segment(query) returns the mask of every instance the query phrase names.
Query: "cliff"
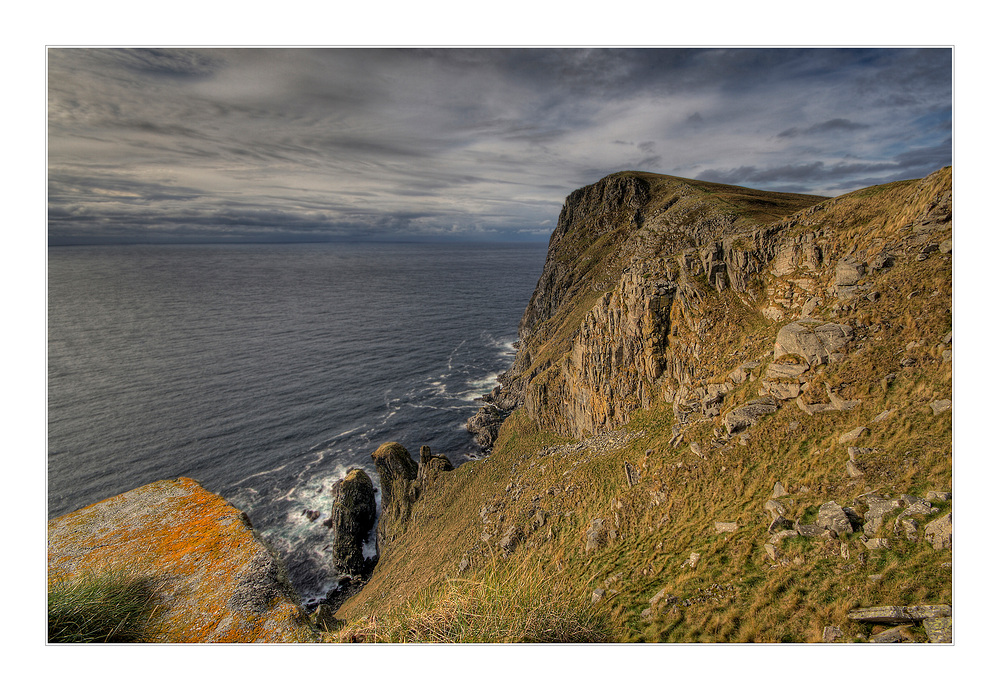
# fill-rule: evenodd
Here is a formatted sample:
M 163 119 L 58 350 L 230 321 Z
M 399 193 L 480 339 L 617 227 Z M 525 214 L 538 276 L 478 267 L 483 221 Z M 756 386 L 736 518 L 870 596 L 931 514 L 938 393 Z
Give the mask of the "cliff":
M 855 607 L 945 605 L 951 601 L 951 168 L 921 179 L 876 186 L 832 199 L 773 193 L 638 172 L 618 173 L 569 195 L 551 237 L 545 267 L 521 321 L 518 356 L 469 427 L 492 453 L 449 474 L 445 482 L 408 507 L 407 531 L 383 555 L 367 588 L 341 608 L 339 617 L 390 617 L 418 600 L 432 608 L 449 599 L 447 586 L 513 570 L 511 591 L 539 582 L 575 610 L 603 617 L 613 640 L 741 641 L 824 640 L 840 625 L 845 638 L 880 636 L 880 625 L 847 616 Z M 927 632 L 913 619 L 911 638 L 926 640 Z
M 356 641 L 950 642 L 952 582 L 952 380 L 951 168 L 924 178 L 876 186 L 831 199 L 765 192 L 647 173 L 621 172 L 569 195 L 552 234 L 544 269 L 521 321 L 518 357 L 469 426 L 491 453 L 457 467 L 423 446 L 417 463 L 399 443 L 385 442 L 372 455 L 383 495 L 377 534 L 378 560 L 368 582 L 322 622 L 325 640 Z M 237 510 L 188 479 L 141 488 L 49 522 L 49 585 L 110 566 L 137 575 L 154 595 L 147 640 L 228 641 L 314 640 L 282 570 Z M 370 506 L 340 491 L 342 561 L 367 572 L 361 548 Z M 356 477 L 367 498 L 372 484 Z
M 310 625 L 280 561 L 256 537 L 245 514 L 188 478 L 153 483 L 48 521 L 48 577 L 50 594 L 58 586 L 111 573 L 132 583 L 141 583 L 149 598 L 137 641 L 184 643 L 213 642 L 248 643 L 315 642 L 319 636 Z

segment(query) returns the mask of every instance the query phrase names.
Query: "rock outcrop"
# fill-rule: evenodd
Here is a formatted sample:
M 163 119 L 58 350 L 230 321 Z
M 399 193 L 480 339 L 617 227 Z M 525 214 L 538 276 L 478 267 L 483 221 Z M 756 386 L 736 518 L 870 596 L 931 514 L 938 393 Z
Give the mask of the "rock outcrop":
M 409 453 L 400 443 L 388 442 L 381 445 L 372 455 L 376 470 L 379 476 L 381 491 L 381 511 L 377 528 L 377 549 L 380 554 L 405 531 L 412 507 L 417 497 L 415 482 L 417 478 L 418 466 L 412 459 Z
M 375 525 L 376 517 L 376 503 L 374 486 L 370 478 L 361 468 L 350 469 L 344 478 L 336 482 L 332 489 L 332 507 L 330 523 L 333 532 L 332 541 L 333 565 L 341 573 L 361 575 L 371 570 L 374 564 L 372 560 L 366 560 L 363 551 L 364 544 Z
M 278 557 L 257 538 L 245 514 L 188 478 L 153 483 L 48 521 L 48 584 L 113 571 L 148 580 L 152 587 L 155 608 L 143 638 L 150 642 L 192 643 L 209 642 L 249 643 L 310 642 L 318 640 Z
M 454 470 L 447 456 L 432 453 L 428 446 L 421 446 L 419 463 L 414 462 L 407 449 L 397 442 L 388 442 L 381 445 L 372 455 L 380 481 L 381 493 L 381 511 L 376 529 L 377 549 L 379 555 L 406 531 L 414 503 L 437 483 L 442 473 Z
M 851 411 L 863 403 L 823 379 L 824 369 L 841 361 L 871 335 L 867 324 L 847 316 L 862 299 L 868 304 L 884 298 L 877 287 L 883 276 L 910 256 L 918 262 L 942 250 L 940 237 L 950 233 L 950 170 L 946 169 L 910 186 L 883 218 L 872 214 L 868 199 L 890 192 L 877 188 L 834 199 L 767 193 L 644 173 L 617 173 L 568 196 L 551 237 L 545 267 L 520 324 L 518 353 L 514 365 L 468 426 L 487 449 L 510 411 L 522 404 L 532 420 L 561 436 L 580 438 L 620 428 L 634 413 L 662 398 L 672 403 L 678 426 L 713 417 L 730 437 L 748 430 L 763 408 L 744 394 L 730 404 L 729 399 L 761 367 L 752 391 L 768 403 L 765 415 L 792 401 L 808 415 Z M 772 348 L 744 351 L 741 344 L 761 315 L 774 323 Z M 865 218 L 866 230 L 853 229 L 857 218 Z

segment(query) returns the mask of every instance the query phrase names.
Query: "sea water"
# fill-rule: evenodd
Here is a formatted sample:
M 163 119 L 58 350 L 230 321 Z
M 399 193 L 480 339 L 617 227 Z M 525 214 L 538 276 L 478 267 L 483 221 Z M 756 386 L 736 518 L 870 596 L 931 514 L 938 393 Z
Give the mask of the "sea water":
M 189 476 L 246 512 L 264 539 L 284 557 L 294 584 L 307 603 L 320 599 L 335 581 L 329 548 L 330 487 L 352 467 L 363 467 L 378 485 L 370 454 L 383 442 L 400 441 L 415 457 L 424 443 L 459 465 L 479 452 L 463 424 L 514 359 L 518 322 L 544 264 L 544 244 L 335 244 L 52 247 L 48 254 L 48 514 L 52 518 L 155 480 Z

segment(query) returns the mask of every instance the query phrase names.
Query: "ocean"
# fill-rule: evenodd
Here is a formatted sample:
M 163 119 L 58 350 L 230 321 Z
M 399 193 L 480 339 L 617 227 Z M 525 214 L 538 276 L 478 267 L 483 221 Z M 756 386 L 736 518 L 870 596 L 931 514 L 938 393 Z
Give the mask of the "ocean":
M 378 483 L 370 455 L 382 442 L 400 441 L 416 460 L 421 444 L 448 456 L 456 466 L 480 453 L 463 424 L 514 359 L 518 323 L 543 266 L 545 244 L 401 243 L 56 247 L 48 249 L 48 516 L 55 517 L 156 480 L 189 476 L 246 512 L 263 537 L 283 558 L 306 605 L 319 601 L 336 581 L 329 550 L 330 487 L 352 467 L 362 467 Z

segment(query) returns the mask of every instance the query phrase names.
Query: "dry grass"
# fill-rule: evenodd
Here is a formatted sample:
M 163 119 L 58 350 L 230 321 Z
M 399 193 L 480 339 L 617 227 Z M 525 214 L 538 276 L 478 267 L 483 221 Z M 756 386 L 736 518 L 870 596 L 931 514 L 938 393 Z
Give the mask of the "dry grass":
M 117 643 L 140 642 L 148 640 L 148 632 L 154 612 L 154 589 L 151 579 L 137 574 L 127 569 L 113 569 L 105 571 L 88 571 L 74 576 L 56 579 L 48 585 L 48 639 L 50 643 Z
M 339 640 L 529 640 L 528 630 L 552 631 L 550 640 L 573 637 L 572 628 L 559 628 L 540 605 L 554 594 L 576 621 L 598 621 L 601 640 L 681 642 L 804 642 L 820 640 L 824 625 L 840 625 L 848 641 L 873 631 L 846 619 L 850 608 L 886 604 L 951 602 L 951 554 L 895 534 L 891 515 L 877 535 L 890 540 L 891 549 L 868 550 L 858 533 L 833 539 L 795 537 L 781 542 L 778 563 L 765 554 L 770 519 L 763 506 L 779 480 L 791 494 L 782 498 L 789 519 L 813 520 L 820 505 L 830 500 L 852 507 L 865 492 L 924 496 L 928 490 L 951 490 L 951 413 L 933 415 L 929 402 L 951 397 L 951 366 L 942 360 L 943 339 L 951 328 L 951 258 L 940 251 L 919 262 L 901 255 L 894 266 L 869 276 L 879 300 L 825 301 L 817 317 L 852 325 L 857 335 L 842 360 L 810 370 L 818 403 L 828 385 L 846 399 L 863 401 L 856 409 L 808 415 L 790 401 L 749 430 L 743 443 L 733 439 L 717 449 L 719 419 L 693 419 L 676 445 L 672 406 L 660 395 L 647 409 L 635 411 L 621 433 L 576 444 L 545 432 L 521 409 L 508 418 L 490 457 L 461 467 L 414 513 L 417 527 L 379 569 L 372 583 L 344 612 L 353 623 Z M 950 170 L 923 183 L 898 183 L 822 203 L 807 228 L 827 227 L 834 259 L 865 245 L 881 249 L 898 241 L 906 223 L 950 184 Z M 754 398 L 778 327 L 729 293 L 710 290 L 691 309 L 690 320 L 703 320 L 703 351 L 692 379 L 719 383 L 734 365 L 764 356 L 750 380 L 726 395 L 725 409 Z M 846 474 L 847 450 L 839 435 L 860 426 L 870 428 L 857 445 L 875 449 L 858 460 L 866 475 L 855 479 Z M 569 302 L 550 322 L 547 335 L 566 341 L 586 304 Z M 509 557 L 497 559 L 497 537 L 510 526 L 520 526 L 525 538 Z M 737 191 L 702 185 L 717 203 L 750 203 Z M 611 531 L 603 545 L 587 550 L 587 538 L 596 518 Z M 535 364 L 542 369 L 559 358 L 561 345 L 551 342 Z M 919 528 L 951 509 L 951 502 L 935 502 L 936 514 L 915 517 Z M 460 577 L 456 567 L 463 555 L 471 561 L 473 577 Z M 652 180 L 654 197 L 677 182 Z M 737 523 L 736 532 L 717 533 L 715 522 Z M 629 484 L 625 463 L 638 472 L 638 483 Z M 533 531 L 529 523 L 540 511 L 545 525 Z M 870 422 L 886 409 L 895 411 L 887 421 Z M 606 592 L 594 605 L 590 595 L 600 588 Z M 672 596 L 650 605 L 660 590 Z M 488 601 L 507 598 L 502 611 Z M 691 452 L 692 441 L 701 447 L 704 458 Z M 693 552 L 701 556 L 693 568 L 687 561 Z M 680 313 L 671 322 L 686 324 Z
M 449 578 L 441 585 L 425 590 L 405 606 L 385 615 L 372 615 L 349 623 L 331 637 L 335 642 L 398 643 L 588 643 L 608 641 L 610 634 L 607 622 L 593 611 L 582 606 L 552 578 L 536 570 L 529 570 L 523 563 L 515 566 L 494 562 L 470 578 Z

